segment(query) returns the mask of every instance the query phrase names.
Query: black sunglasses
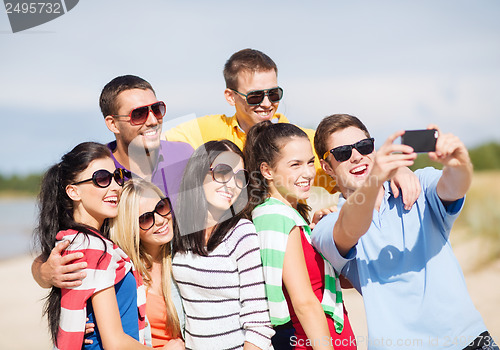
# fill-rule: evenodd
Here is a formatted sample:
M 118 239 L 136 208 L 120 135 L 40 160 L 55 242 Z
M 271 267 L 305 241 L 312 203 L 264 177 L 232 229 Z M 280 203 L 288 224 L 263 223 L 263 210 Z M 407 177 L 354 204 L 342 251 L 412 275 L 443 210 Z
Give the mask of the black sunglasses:
M 343 145 L 332 149 L 328 151 L 322 156 L 325 161 L 330 152 L 338 162 L 342 162 L 346 161 L 351 158 L 352 152 L 353 147 L 362 155 L 367 155 L 373 152 L 374 148 L 374 138 L 369 138 L 358 141 L 354 144 L 350 145 Z
M 156 205 L 154 210 L 143 214 L 139 216 L 139 227 L 143 230 L 147 230 L 151 228 L 155 223 L 155 213 L 163 217 L 165 217 L 171 213 L 171 206 L 170 202 L 168 198 L 162 198 Z
M 277 103 L 282 99 L 283 95 L 283 89 L 280 87 L 264 90 L 257 90 L 251 91 L 246 94 L 244 94 L 234 89 L 229 89 L 245 97 L 247 104 L 252 106 L 261 104 L 267 95 L 271 103 Z
M 101 169 L 94 172 L 91 178 L 70 184 L 72 185 L 76 185 L 91 181 L 92 181 L 94 185 L 101 188 L 105 188 L 110 185 L 113 178 L 114 178 L 116 183 L 120 186 L 123 186 L 125 181 L 125 170 L 121 168 L 118 168 L 112 173 L 104 169 Z
M 235 184 L 236 186 L 241 189 L 245 188 L 248 184 L 248 170 L 242 169 L 234 173 L 232 167 L 226 164 L 221 163 L 213 168 L 208 169 L 211 171 L 213 180 L 219 183 L 223 183 L 224 184 L 230 181 L 234 176 Z
M 134 109 L 127 115 L 111 115 L 114 117 L 126 117 L 130 118 L 130 123 L 133 125 L 141 125 L 147 121 L 149 114 L 151 110 L 157 120 L 162 120 L 162 119 L 166 113 L 166 109 L 167 109 L 166 105 L 163 101 L 159 101 L 149 105 L 138 107 Z

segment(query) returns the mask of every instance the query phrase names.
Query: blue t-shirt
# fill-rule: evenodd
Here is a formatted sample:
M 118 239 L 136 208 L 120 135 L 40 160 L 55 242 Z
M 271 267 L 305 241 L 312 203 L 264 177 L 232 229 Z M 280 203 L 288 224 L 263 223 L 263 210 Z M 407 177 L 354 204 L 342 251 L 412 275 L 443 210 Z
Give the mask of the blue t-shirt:
M 431 167 L 415 171 L 422 186 L 422 194 L 410 210 L 405 210 L 401 197 L 394 198 L 388 182 L 384 184 L 385 193 L 379 211 L 374 210 L 371 226 L 345 257 L 341 256 L 334 242 L 332 232 L 345 198 L 339 198 L 339 212 L 331 213 L 320 221 L 313 230 L 312 240 L 314 245 L 332 264 L 337 271 L 345 275 L 363 296 L 368 326 L 368 349 L 402 348 L 415 349 L 462 349 L 486 329 L 479 312 L 475 308 L 469 296 L 462 271 L 453 253 L 449 238 L 451 228 L 463 205 L 463 198 L 445 206 L 437 195 L 436 186 L 442 172 Z
M 123 331 L 130 336 L 139 341 L 138 311 L 137 304 L 137 284 L 132 272 L 130 270 L 121 281 L 115 285 L 115 290 Z M 91 300 L 90 298 L 87 302 L 87 316 L 90 322 L 95 323 L 95 331 L 86 338 L 93 340 L 93 344 L 85 344 L 84 349 L 102 350 L 103 348 L 98 326 L 96 322 Z

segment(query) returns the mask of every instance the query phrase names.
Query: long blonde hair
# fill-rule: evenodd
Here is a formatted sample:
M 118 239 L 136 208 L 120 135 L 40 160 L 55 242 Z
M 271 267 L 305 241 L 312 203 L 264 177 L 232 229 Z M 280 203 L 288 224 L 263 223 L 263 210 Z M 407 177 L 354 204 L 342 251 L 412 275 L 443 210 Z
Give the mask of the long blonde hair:
M 149 271 L 152 266 L 154 257 L 148 254 L 140 242 L 139 214 L 139 206 L 140 200 L 146 190 L 153 190 L 162 199 L 164 196 L 160 189 L 153 184 L 145 180 L 139 179 L 131 179 L 124 185 L 120 200 L 118 207 L 118 216 L 111 222 L 110 233 L 111 238 L 129 257 L 137 270 L 142 276 L 147 286 L 151 286 L 151 276 Z M 164 300 L 167 308 L 166 329 L 173 337 L 180 337 L 180 327 L 179 320 L 175 306 L 171 298 L 172 269 L 171 260 L 171 244 L 167 243 L 161 247 L 160 251 L 161 261 L 161 277 L 162 275 L 161 287 Z

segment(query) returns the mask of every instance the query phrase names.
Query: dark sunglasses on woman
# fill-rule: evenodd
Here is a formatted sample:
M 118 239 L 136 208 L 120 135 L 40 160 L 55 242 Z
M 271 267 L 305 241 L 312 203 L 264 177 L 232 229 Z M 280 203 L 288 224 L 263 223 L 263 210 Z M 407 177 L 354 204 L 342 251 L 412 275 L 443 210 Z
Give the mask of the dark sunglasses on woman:
M 92 181 L 94 185 L 101 188 L 105 188 L 110 185 L 113 178 L 114 178 L 116 183 L 120 186 L 123 186 L 125 181 L 126 170 L 121 168 L 117 168 L 112 174 L 108 170 L 102 169 L 98 170 L 94 172 L 91 178 L 70 184 L 72 185 L 76 185 L 91 181 Z
M 236 186 L 241 189 L 245 188 L 248 184 L 248 171 L 244 169 L 239 170 L 235 174 L 232 167 L 226 164 L 221 163 L 214 167 L 215 168 L 210 168 L 212 175 L 213 180 L 219 183 L 224 184 L 228 182 L 234 177 L 235 183 Z
M 143 124 L 148 120 L 149 112 L 152 111 L 156 119 L 159 121 L 165 116 L 167 108 L 166 104 L 162 101 L 159 101 L 152 104 L 135 108 L 127 115 L 111 115 L 116 118 L 122 117 L 126 117 L 130 118 L 130 123 L 133 125 L 141 125 Z
M 168 198 L 162 198 L 156 205 L 154 210 L 143 214 L 139 216 L 139 225 L 142 230 L 147 230 L 151 228 L 155 223 L 155 213 L 163 217 L 165 217 L 171 213 L 171 206 L 170 202 Z
M 280 87 L 264 90 L 257 90 L 251 91 L 246 94 L 240 92 L 234 89 L 231 90 L 245 97 L 247 104 L 251 106 L 260 105 L 263 101 L 266 95 L 268 97 L 270 102 L 275 103 L 279 102 L 283 96 L 283 89 Z
M 373 152 L 374 148 L 374 138 L 369 138 L 358 141 L 354 144 L 350 145 L 343 145 L 332 149 L 328 151 L 322 156 L 325 161 L 330 152 L 338 162 L 342 162 L 346 161 L 351 158 L 352 152 L 353 147 L 362 155 L 367 155 Z

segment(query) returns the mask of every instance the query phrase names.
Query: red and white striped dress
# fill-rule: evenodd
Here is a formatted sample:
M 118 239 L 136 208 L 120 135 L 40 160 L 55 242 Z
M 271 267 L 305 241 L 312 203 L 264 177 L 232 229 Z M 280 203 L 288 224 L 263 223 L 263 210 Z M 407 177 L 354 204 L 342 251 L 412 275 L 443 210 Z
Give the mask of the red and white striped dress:
M 100 291 L 113 286 L 122 280 L 131 269 L 137 284 L 137 301 L 139 321 L 139 341 L 144 344 L 145 312 L 145 306 L 146 300 L 145 287 L 142 282 L 142 277 L 136 272 L 132 263 L 126 254 L 116 244 L 94 231 L 103 240 L 91 235 L 86 235 L 74 230 L 65 230 L 58 233 L 56 237 L 58 241 L 70 240 L 70 245 L 62 255 L 78 252 L 84 253 L 84 257 L 75 261 L 79 262 L 83 261 L 87 262 L 87 266 L 84 270 L 87 274 L 81 286 L 61 289 L 61 314 L 57 340 L 57 344 L 54 349 L 64 350 L 71 349 L 80 350 L 83 343 L 87 313 L 86 306 L 88 299 L 94 294 Z

